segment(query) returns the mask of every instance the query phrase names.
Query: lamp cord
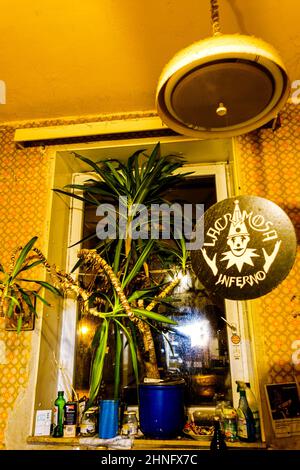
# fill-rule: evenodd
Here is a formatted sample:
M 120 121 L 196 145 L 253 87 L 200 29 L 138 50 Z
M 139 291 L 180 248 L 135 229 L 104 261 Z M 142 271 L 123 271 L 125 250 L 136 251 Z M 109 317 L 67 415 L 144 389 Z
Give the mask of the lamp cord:
M 218 1 L 216 0 L 210 0 L 211 8 L 211 17 L 213 33 L 214 36 L 221 34 L 220 30 L 219 17 L 219 10 Z

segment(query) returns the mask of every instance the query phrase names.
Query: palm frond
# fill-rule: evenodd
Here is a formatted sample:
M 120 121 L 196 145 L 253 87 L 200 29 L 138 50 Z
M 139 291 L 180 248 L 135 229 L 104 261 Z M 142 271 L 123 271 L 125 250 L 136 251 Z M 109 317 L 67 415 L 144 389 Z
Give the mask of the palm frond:
M 101 326 L 99 342 L 92 366 L 92 369 L 90 385 L 89 399 L 87 407 L 90 407 L 94 402 L 97 396 L 101 382 L 103 373 L 103 369 L 104 361 L 107 349 L 108 333 L 109 327 L 109 323 L 105 318 Z
M 178 323 L 177 322 L 161 314 L 160 314 L 150 311 L 144 309 L 134 308 L 132 310 L 135 314 L 141 318 L 145 317 L 158 322 L 176 325 Z
M 120 379 L 121 366 L 122 344 L 122 340 L 120 332 L 120 327 L 116 321 L 115 324 L 115 360 L 114 381 L 114 399 L 117 400 L 119 395 Z
M 31 279 L 27 279 L 19 278 L 19 281 L 27 282 L 31 283 L 35 283 L 43 287 L 47 290 L 48 290 L 54 294 L 59 296 L 63 296 L 62 295 L 61 291 L 54 286 L 47 282 L 38 280 Z
M 14 268 L 11 274 L 11 279 L 14 279 L 18 274 L 27 256 L 31 250 L 36 241 L 38 237 L 36 236 L 35 236 L 27 243 L 21 251 L 16 261 L 15 262 Z
M 99 203 L 93 199 L 90 199 L 86 197 L 78 195 L 78 194 L 70 192 L 56 188 L 54 188 L 53 191 L 60 194 L 66 195 L 81 201 L 81 202 L 88 203 L 93 205 L 98 206 Z
M 136 352 L 137 350 L 137 346 L 135 341 L 126 327 L 116 319 L 115 320 L 115 321 L 123 331 L 127 339 L 129 345 L 131 356 L 132 364 L 136 382 L 137 384 L 139 381 L 138 361 Z
M 135 278 L 140 271 L 140 270 L 151 251 L 154 244 L 154 240 L 149 239 L 151 240 L 148 240 L 141 254 L 135 264 L 126 278 L 124 278 L 122 284 L 123 288 Z

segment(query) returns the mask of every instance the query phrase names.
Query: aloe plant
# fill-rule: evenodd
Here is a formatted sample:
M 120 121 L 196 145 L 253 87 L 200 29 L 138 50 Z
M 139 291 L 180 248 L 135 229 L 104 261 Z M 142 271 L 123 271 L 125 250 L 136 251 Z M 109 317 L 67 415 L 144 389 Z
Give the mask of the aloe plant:
M 141 349 L 146 376 L 159 377 L 152 333 L 153 329 L 160 329 L 160 325 L 171 325 L 175 323 L 167 317 L 153 310 L 165 301 L 178 281 L 176 274 L 172 283 L 157 282 L 151 268 L 154 264 L 164 271 L 173 270 L 176 264 L 182 270 L 186 270 L 187 254 L 184 239 L 174 240 L 168 244 L 160 240 L 146 239 L 133 239 L 132 234 L 132 226 L 137 213 L 137 204 L 143 204 L 149 211 L 152 204 L 168 204 L 164 197 L 167 190 L 173 188 L 190 173 L 174 174 L 185 163 L 181 158 L 175 155 L 160 156 L 160 144 L 156 144 L 150 156 L 146 155 L 144 149 L 138 150 L 124 163 L 116 159 L 109 159 L 96 163 L 78 154 L 74 155 L 87 164 L 95 175 L 82 185 L 72 184 L 53 190 L 60 193 L 97 207 L 106 200 L 113 201 L 117 212 L 117 234 L 122 222 L 123 212 L 118 210 L 120 201 L 124 201 L 128 216 L 125 229 L 127 235 L 113 239 L 98 240 L 96 233 L 82 239 L 78 244 L 95 237 L 95 250 L 81 250 L 78 254 L 79 260 L 75 267 L 94 275 L 93 280 L 86 288 L 80 287 L 69 278 L 61 277 L 60 284 L 65 290 L 72 289 L 83 299 L 83 313 L 99 316 L 102 320 L 93 342 L 95 351 L 90 380 L 89 404 L 93 403 L 98 394 L 103 375 L 103 371 L 108 344 L 108 331 L 113 327 L 115 335 L 115 399 L 119 394 L 122 349 L 121 334 L 125 336 L 130 349 L 134 373 L 138 383 L 139 377 L 138 351 Z M 101 285 L 96 284 L 100 277 Z
M 38 237 L 34 236 L 24 247 L 18 247 L 12 254 L 9 267 L 6 271 L 0 262 L 0 314 L 5 316 L 10 319 L 15 311 L 17 315 L 17 332 L 21 332 L 22 324 L 26 312 L 37 316 L 36 303 L 37 299 L 47 305 L 50 305 L 40 293 L 42 288 L 57 295 L 61 295 L 60 291 L 53 285 L 40 279 L 32 279 L 27 277 L 29 272 L 38 266 L 44 264 L 44 257 L 41 257 L 39 250 L 34 247 Z

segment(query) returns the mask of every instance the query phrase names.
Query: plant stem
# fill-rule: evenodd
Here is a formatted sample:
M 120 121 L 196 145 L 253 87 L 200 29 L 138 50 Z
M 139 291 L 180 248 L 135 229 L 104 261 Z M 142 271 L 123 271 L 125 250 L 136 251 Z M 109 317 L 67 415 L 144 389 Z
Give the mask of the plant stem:
M 179 282 L 179 280 L 180 279 L 176 278 L 155 298 L 146 308 L 146 310 L 151 311 L 156 306 L 159 301 L 160 300 L 166 297 L 169 293 L 173 291 L 173 290 Z
M 141 333 L 145 350 L 148 355 L 146 362 L 145 360 L 146 373 L 148 377 L 155 378 L 159 378 L 159 372 L 158 370 L 154 343 L 151 330 L 148 324 L 139 319 L 134 315 L 122 288 L 119 280 L 112 269 L 104 259 L 94 250 L 88 250 L 80 250 L 78 257 L 89 263 L 93 264 L 95 268 L 101 268 L 105 271 L 109 278 L 118 295 L 123 308 L 131 321 L 135 323 Z

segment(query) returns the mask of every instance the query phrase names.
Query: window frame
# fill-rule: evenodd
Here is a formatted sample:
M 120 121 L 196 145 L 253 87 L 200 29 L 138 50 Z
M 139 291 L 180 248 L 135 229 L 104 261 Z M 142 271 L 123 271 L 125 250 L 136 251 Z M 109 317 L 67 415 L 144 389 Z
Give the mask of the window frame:
M 249 332 L 247 318 L 246 302 L 225 300 L 225 306 L 227 325 L 228 346 L 232 386 L 233 404 L 234 408 L 238 406 L 239 394 L 237 393 L 235 380 L 241 380 L 253 383 L 253 368 L 252 353 L 249 338 Z M 76 355 L 77 306 L 73 298 L 66 297 L 63 305 L 60 348 L 59 349 L 60 366 L 58 370 L 58 375 L 57 390 L 65 390 L 66 376 L 73 385 L 74 381 L 74 375 Z M 206 163 L 191 164 L 187 163 L 178 172 L 194 171 L 192 177 L 203 176 L 215 176 L 217 202 L 229 196 L 228 181 L 228 163 Z M 69 226 L 68 247 L 77 242 L 82 237 L 83 215 L 83 202 L 72 198 L 70 205 Z M 67 249 L 66 269 L 69 273 L 77 260 L 77 253 L 79 245 Z M 72 183 L 77 184 L 81 184 L 93 175 L 93 172 L 85 173 L 73 173 L 72 179 Z M 240 343 L 236 345 L 231 342 L 232 331 L 239 335 L 241 339 Z

